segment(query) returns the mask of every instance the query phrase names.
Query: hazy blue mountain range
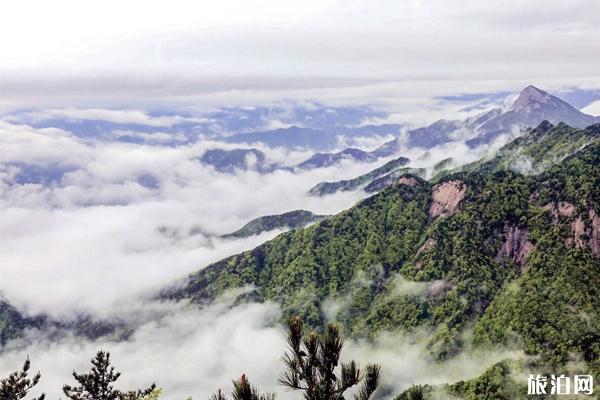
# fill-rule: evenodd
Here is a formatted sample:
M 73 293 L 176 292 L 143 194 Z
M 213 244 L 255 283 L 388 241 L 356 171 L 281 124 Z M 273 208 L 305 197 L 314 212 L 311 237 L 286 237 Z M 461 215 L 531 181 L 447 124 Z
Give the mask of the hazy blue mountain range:
M 330 151 L 339 147 L 341 138 L 348 140 L 355 138 L 361 137 L 393 135 L 396 136 L 404 126 L 396 124 L 386 124 L 384 125 L 371 125 L 360 127 L 313 128 L 294 126 L 267 131 L 244 133 L 231 136 L 224 139 L 227 143 L 245 143 L 250 144 L 260 142 L 272 147 L 281 147 L 291 149 L 307 148 L 317 151 Z
M 105 110 L 118 114 L 109 117 L 98 110 L 24 110 L 8 114 L 11 120 L 38 128 L 52 127 L 66 130 L 82 138 L 93 140 L 113 140 L 131 143 L 147 143 L 171 146 L 194 142 L 206 138 L 236 143 L 250 143 L 261 142 L 270 146 L 292 148 L 304 147 L 319 152 L 331 151 L 340 146 L 340 137 L 351 143 L 353 138 L 390 135 L 396 136 L 407 125 L 399 124 L 362 125 L 366 120 L 378 118 L 384 120 L 388 114 L 366 107 L 327 107 L 316 103 L 309 106 L 239 107 L 230 107 L 193 113 L 186 111 L 153 110 L 146 113 L 147 118 L 131 118 L 125 110 Z M 453 140 L 459 131 L 471 132 L 472 146 L 488 142 L 515 126 L 535 126 L 543 120 L 548 120 L 553 123 L 564 122 L 581 128 L 599 119 L 582 113 L 564 101 L 530 85 L 523 91 L 510 109 L 506 110 L 496 108 L 464 121 L 439 120 L 428 126 L 414 129 L 409 132 L 407 146 L 430 147 Z M 497 102 L 508 93 L 501 92 L 478 95 L 450 96 L 441 99 L 448 101 L 479 101 L 478 107 L 490 107 L 492 98 Z M 598 99 L 598 91 L 573 90 L 562 93 L 565 97 L 579 107 Z M 392 141 L 371 153 L 376 157 L 386 157 L 396 154 L 398 141 Z M 171 119 L 171 123 L 160 123 L 161 118 Z M 265 128 L 274 123 L 282 128 Z
M 315 130 L 321 134 L 307 140 L 300 138 L 295 142 L 307 144 L 316 143 L 316 151 L 330 150 L 334 147 L 323 147 L 324 143 L 335 144 L 338 136 L 361 136 L 393 134 L 398 132 L 393 126 L 376 126 L 361 128 L 347 128 L 361 125 L 365 120 L 385 118 L 386 114 L 366 106 L 331 107 L 316 103 L 306 103 L 301 105 L 292 104 L 264 107 L 225 107 L 213 110 L 151 110 L 147 111 L 131 110 L 76 109 L 24 110 L 16 111 L 4 116 L 11 121 L 25 124 L 38 128 L 58 128 L 72 133 L 81 138 L 92 140 L 118 141 L 137 144 L 148 143 L 169 146 L 195 142 L 200 139 L 213 139 L 220 140 L 228 136 L 232 142 L 249 142 L 242 139 L 245 134 L 255 134 L 247 137 L 255 139 L 281 130 L 269 126 L 280 126 L 295 131 L 294 126 L 301 126 L 308 131 Z M 291 147 L 297 146 L 292 139 Z
M 276 229 L 295 229 L 304 227 L 311 223 L 319 221 L 327 217 L 326 215 L 318 215 L 306 210 L 295 210 L 281 214 L 263 216 L 252 220 L 237 231 L 221 236 L 225 238 L 241 238 L 255 235 Z
M 326 167 L 337 163 L 344 159 L 365 162 L 370 162 L 397 154 L 401 146 L 430 148 L 456 140 L 465 140 L 469 146 L 474 147 L 491 142 L 500 135 L 511 133 L 513 129 L 524 129 L 531 126 L 536 126 L 546 119 L 553 123 L 564 122 L 575 127 L 584 127 L 600 120 L 599 118 L 585 114 L 560 99 L 532 86 L 528 86 L 520 94 L 508 111 L 497 107 L 479 115 L 465 120 L 439 120 L 428 126 L 410 130 L 406 139 L 397 138 L 385 143 L 372 151 L 350 148 L 334 153 L 317 153 L 296 167 L 302 169 Z M 226 139 L 230 142 L 243 143 L 261 142 L 274 147 L 331 148 L 337 145 L 336 135 L 332 135 L 317 129 L 294 127 L 274 131 L 258 132 L 235 135 Z M 366 126 L 362 128 L 337 128 L 336 132 L 346 137 L 357 135 L 386 134 L 396 134 L 402 129 L 401 125 Z
M 329 167 L 338 164 L 343 161 L 350 161 L 362 163 L 373 162 L 381 158 L 373 153 L 354 148 L 348 148 L 338 152 L 332 153 L 316 153 L 303 162 L 291 167 L 285 167 L 277 163 L 269 163 L 264 152 L 254 148 L 232 149 L 233 150 L 215 149 L 208 150 L 200 159 L 202 163 L 213 166 L 218 172 L 231 173 L 237 170 L 247 170 L 252 169 L 262 173 L 271 172 L 277 169 L 284 169 L 290 171 L 308 170 L 312 169 Z

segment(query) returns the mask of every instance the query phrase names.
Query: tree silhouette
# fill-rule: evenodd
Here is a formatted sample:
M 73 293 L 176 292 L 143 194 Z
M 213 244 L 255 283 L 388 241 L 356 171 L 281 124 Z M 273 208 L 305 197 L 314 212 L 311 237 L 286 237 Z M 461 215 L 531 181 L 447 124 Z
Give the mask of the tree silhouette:
M 339 359 L 343 345 L 343 341 L 338 327 L 332 324 L 328 325 L 324 334 L 320 335 L 313 332 L 303 339 L 303 324 L 299 317 L 294 317 L 289 324 L 288 343 L 290 352 L 285 354 L 283 358 L 286 368 L 279 378 L 281 384 L 291 389 L 303 391 L 305 400 L 343 400 L 344 391 L 363 382 L 356 396 L 355 400 L 368 400 L 378 387 L 380 375 L 380 365 L 368 364 L 363 374 L 355 362 L 341 363 L 340 376 L 336 376 L 336 368 L 339 364 Z
M 117 381 L 121 374 L 114 369 L 110 364 L 110 356 L 109 352 L 99 351 L 91 361 L 93 368 L 88 374 L 79 374 L 73 371 L 73 376 L 79 385 L 75 387 L 67 385 L 63 385 L 63 391 L 67 397 L 73 400 L 136 400 L 152 393 L 156 387 L 153 383 L 148 389 L 134 391 L 122 392 L 114 388 L 112 384 Z
M 251 385 L 244 373 L 239 380 L 233 380 L 234 389 L 232 395 L 232 400 L 275 400 L 276 396 L 272 393 L 260 394 L 258 390 L 255 386 Z M 217 393 L 211 396 L 210 400 L 226 400 L 220 389 Z
M 33 378 L 29 380 L 28 376 L 31 364 L 29 358 L 27 358 L 21 370 L 13 373 L 7 378 L 0 380 L 0 400 L 19 400 L 25 398 L 29 390 L 30 390 L 39 383 L 41 376 L 39 372 L 35 374 Z M 45 396 L 46 395 L 42 394 L 33 400 L 44 400 Z

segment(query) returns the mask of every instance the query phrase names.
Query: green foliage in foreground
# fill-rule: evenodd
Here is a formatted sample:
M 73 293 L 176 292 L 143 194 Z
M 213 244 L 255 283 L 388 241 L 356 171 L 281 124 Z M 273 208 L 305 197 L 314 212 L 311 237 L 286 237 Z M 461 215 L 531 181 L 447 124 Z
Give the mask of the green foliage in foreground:
M 152 394 L 157 387 L 153 384 L 147 389 L 123 392 L 113 387 L 113 385 L 119 378 L 121 373 L 115 371 L 115 368 L 111 366 L 109 352 L 98 351 L 96 355 L 91 361 L 93 366 L 90 372 L 85 374 L 79 374 L 74 371 L 73 374 L 74 379 L 78 382 L 78 386 L 63 385 L 63 393 L 71 400 L 135 400 L 143 398 Z
M 303 326 L 301 320 L 296 317 L 290 321 L 288 339 L 289 351 L 284 356 L 283 360 L 286 367 L 279 380 L 282 385 L 291 389 L 303 392 L 305 400 L 343 400 L 345 391 L 362 383 L 354 400 L 368 400 L 373 394 L 379 385 L 380 371 L 380 365 L 367 365 L 363 374 L 355 361 L 339 364 L 343 342 L 339 329 L 336 325 L 329 324 L 324 334 L 320 335 L 313 332 L 303 339 Z M 339 365 L 340 371 L 339 375 L 335 372 Z
M 246 376 L 243 374 L 239 380 L 234 380 L 233 383 L 234 388 L 233 390 L 231 400 L 275 400 L 276 398 L 275 394 L 269 393 L 265 394 L 261 394 L 257 388 L 251 384 Z M 226 398 L 223 394 L 220 388 L 217 393 L 213 394 L 210 398 L 210 400 L 226 400 Z
M 344 395 L 350 388 L 358 387 L 354 400 L 369 400 L 378 388 L 381 366 L 369 363 L 362 373 L 355 361 L 340 364 L 340 359 L 344 342 L 339 329 L 336 325 L 330 324 L 322 335 L 315 332 L 305 333 L 301 319 L 295 316 L 288 324 L 288 339 L 289 351 L 283 357 L 285 368 L 278 381 L 287 388 L 301 392 L 305 400 L 344 400 Z M 122 374 L 111 365 L 109 352 L 99 351 L 91 361 L 92 367 L 89 373 L 79 374 L 74 371 L 73 376 L 77 382 L 77 386 L 64 385 L 62 390 L 70 400 L 158 400 L 162 392 L 153 384 L 145 389 L 122 392 L 113 386 Z M 41 376 L 39 372 L 30 380 L 28 376 L 31 362 L 27 359 L 21 371 L 11 374 L 8 378 L 0 380 L 0 400 L 20 400 L 25 398 L 30 390 L 39 383 Z M 276 400 L 276 395 L 272 393 L 260 393 L 259 389 L 251 384 L 244 373 L 240 379 L 233 381 L 232 400 Z M 220 388 L 209 400 L 227 400 Z M 44 394 L 33 400 L 44 400 Z
M 28 392 L 38 384 L 41 378 L 41 374 L 38 372 L 30 380 L 29 376 L 29 372 L 31 365 L 30 360 L 27 358 L 21 370 L 13 373 L 7 378 L 0 380 L 0 400 L 20 400 L 26 398 Z M 46 395 L 42 394 L 38 397 L 31 400 L 44 400 Z

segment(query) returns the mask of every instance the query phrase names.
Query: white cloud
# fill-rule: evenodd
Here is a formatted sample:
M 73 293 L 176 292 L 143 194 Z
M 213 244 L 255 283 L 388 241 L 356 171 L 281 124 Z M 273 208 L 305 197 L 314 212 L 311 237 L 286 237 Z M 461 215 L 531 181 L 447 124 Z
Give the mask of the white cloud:
M 120 4 L 114 1 L 81 5 L 64 0 L 50 5 L 38 4 L 34 17 L 27 6 L 15 3 L 3 10 L 8 20 L 0 28 L 0 34 L 12 39 L 3 43 L 0 53 L 2 99 L 0 108 L 32 107 L 33 103 L 50 107 L 102 107 L 114 109 L 148 105 L 183 104 L 188 106 L 238 104 L 254 106 L 278 99 L 295 99 L 363 103 L 368 99 L 379 105 L 398 104 L 397 99 L 428 98 L 439 95 L 497 90 L 517 90 L 531 83 L 551 90 L 567 86 L 600 85 L 596 67 L 600 60 L 599 3 L 594 0 L 576 0 L 569 2 L 533 0 L 526 3 L 516 0 L 479 4 L 463 0 L 449 4 L 443 0 L 379 1 L 309 1 L 292 7 L 285 2 L 266 0 L 251 3 L 233 0 L 212 4 L 178 0 L 175 4 L 154 2 Z M 111 30 L 105 29 L 105 21 L 111 21 Z M 143 6 L 143 18 L 138 15 Z
M 123 374 L 117 385 L 122 390 L 146 387 L 153 382 L 163 389 L 163 399 L 168 400 L 180 400 L 189 397 L 204 399 L 220 388 L 227 394 L 231 389 L 231 381 L 244 373 L 263 391 L 276 392 L 283 400 L 299 398 L 298 393 L 286 391 L 276 382 L 283 367 L 281 357 L 286 349 L 285 330 L 278 323 L 280 312 L 278 305 L 270 303 L 259 304 L 255 303 L 230 307 L 231 302 L 224 300 L 203 309 L 166 304 L 146 304 L 147 310 L 121 310 L 120 317 L 139 319 L 135 312 L 142 313 L 145 319 L 132 336 L 126 340 L 117 342 L 106 339 L 91 341 L 73 337 L 48 337 L 32 330 L 25 339 L 11 342 L 4 350 L 0 364 L 0 376 L 5 376 L 19 367 L 28 354 L 31 359 L 33 371 L 42 371 L 42 381 L 32 394 L 44 391 L 51 398 L 60 396 L 60 389 L 64 383 L 73 383 L 70 371 L 87 372 L 90 368 L 89 359 L 100 349 L 111 352 L 113 365 Z M 507 358 L 514 359 L 525 357 L 522 353 L 503 349 L 466 351 L 444 362 L 433 362 L 428 355 L 424 342 L 430 333 L 420 332 L 408 335 L 384 333 L 380 334 L 375 342 L 347 339 L 342 354 L 342 361 L 356 360 L 362 367 L 368 363 L 379 363 L 382 367 L 381 391 L 393 397 L 413 384 L 445 384 L 478 376 L 494 363 Z
M 239 171 L 235 174 L 220 174 L 196 160 L 206 149 L 221 146 L 231 149 L 235 146 L 206 141 L 190 145 L 171 147 L 81 140 L 63 131 L 33 128 L 2 123 L 0 127 L 0 150 L 4 163 L 31 163 L 42 169 L 66 164 L 69 168 L 58 184 L 13 184 L 19 165 L 0 172 L 0 257 L 2 267 L 1 292 L 20 309 L 63 316 L 78 312 L 104 313 L 118 301 L 131 301 L 224 257 L 252 247 L 274 236 L 277 231 L 238 241 L 221 240 L 215 236 L 234 231 L 253 218 L 303 208 L 322 214 L 332 214 L 350 206 L 364 195 L 357 193 L 348 193 L 322 198 L 307 196 L 307 192 L 316 182 L 352 177 L 373 168 L 376 164 L 354 164 L 347 162 L 335 167 L 294 174 L 288 171 L 261 174 L 254 171 Z M 305 153 L 262 148 L 273 161 L 304 159 Z
M 516 359 L 525 357 L 522 352 L 505 350 L 500 348 L 492 349 L 482 349 L 477 351 L 467 350 L 460 353 L 455 357 L 443 362 L 432 362 L 428 355 L 424 341 L 431 334 L 427 332 L 416 332 L 410 335 L 382 333 L 375 344 L 364 341 L 348 341 L 344 350 L 343 358 L 347 360 L 355 359 L 362 365 L 369 363 L 377 363 L 383 366 L 381 387 L 390 390 L 390 397 L 393 397 L 414 384 L 444 384 L 477 377 L 493 364 L 504 359 Z
M 600 100 L 596 100 L 588 105 L 581 109 L 582 112 L 595 116 L 600 116 Z
M 280 358 L 285 346 L 283 330 L 276 322 L 280 314 L 276 304 L 250 304 L 232 308 L 221 302 L 201 310 L 191 307 L 140 303 L 150 293 L 225 256 L 248 249 L 276 235 L 278 231 L 243 240 L 221 240 L 215 236 L 235 230 L 253 217 L 301 208 L 324 214 L 334 213 L 355 203 L 362 195 L 356 192 L 318 198 L 306 196 L 306 191 L 318 181 L 350 178 L 372 169 L 375 165 L 346 162 L 336 167 L 293 174 L 285 170 L 263 175 L 253 171 L 219 174 L 196 159 L 213 146 L 234 147 L 208 141 L 172 147 L 91 141 L 83 141 L 64 131 L 0 123 L 0 152 L 5 163 L 26 161 L 46 168 L 57 163 L 72 166 L 58 185 L 14 185 L 14 171 L 0 174 L 0 264 L 2 268 L 0 291 L 21 310 L 48 313 L 57 318 L 69 318 L 80 311 L 104 318 L 121 318 L 139 327 L 130 339 L 119 342 L 102 339 L 91 342 L 76 337 L 49 338 L 32 331 L 26 341 L 11 342 L 1 355 L 0 377 L 17 368 L 28 353 L 33 360 L 33 369 L 43 371 L 41 387 L 52 397 L 58 397 L 61 385 L 70 381 L 71 370 L 88 371 L 90 358 L 99 347 L 112 352 L 115 365 L 124 372 L 120 388 L 142 387 L 155 380 L 164 390 L 164 399 L 204 398 L 219 387 L 229 391 L 231 379 L 245 373 L 264 390 L 278 391 L 284 400 L 297 397 L 275 385 L 281 366 Z M 383 384 L 397 392 L 415 382 L 443 383 L 477 376 L 496 360 L 520 355 L 503 351 L 465 354 L 444 364 L 430 364 L 420 341 L 397 335 L 384 335 L 376 345 L 348 340 L 344 358 L 356 358 L 362 363 L 381 362 L 384 369 Z M 415 161 L 414 165 L 429 165 L 453 152 L 463 161 L 477 156 L 463 145 L 454 143 L 433 150 L 426 160 Z M 271 160 L 302 159 L 307 153 L 261 148 Z M 138 181 L 145 176 L 155 177 L 156 187 L 145 186 Z M 422 155 L 424 150 L 414 149 L 408 155 L 413 158 Z M 401 285 L 400 290 L 418 290 Z
M 49 398 L 61 397 L 61 389 L 64 384 L 75 384 L 71 374 L 74 369 L 80 373 L 90 371 L 90 359 L 100 349 L 111 352 L 112 363 L 123 375 L 115 385 L 122 390 L 147 387 L 153 382 L 163 389 L 163 400 L 181 400 L 192 396 L 198 399 L 205 399 L 221 387 L 226 394 L 232 390 L 231 380 L 246 373 L 254 384 L 260 385 L 263 390 L 276 390 L 276 380 L 285 343 L 283 331 L 277 323 L 280 313 L 275 304 L 251 304 L 230 308 L 230 304 L 223 302 L 202 310 L 177 306 L 161 306 L 163 315 L 155 319 L 147 319 L 128 340 L 118 342 L 102 339 L 91 342 L 81 338 L 70 337 L 52 338 L 31 331 L 30 336 L 19 342 L 13 342 L 4 350 L 0 364 L 0 376 L 4 377 L 21 366 L 27 355 L 31 358 L 33 371 L 42 371 L 42 380 L 33 392 L 45 392 Z
M 154 127 L 170 127 L 177 124 L 206 122 L 206 119 L 185 117 L 176 115 L 170 116 L 151 116 L 144 112 L 139 110 L 118 110 L 96 109 L 83 109 L 66 108 L 62 109 L 47 109 L 39 111 L 24 113 L 23 116 L 37 122 L 55 118 L 59 119 L 74 120 L 105 121 L 120 124 L 136 124 Z

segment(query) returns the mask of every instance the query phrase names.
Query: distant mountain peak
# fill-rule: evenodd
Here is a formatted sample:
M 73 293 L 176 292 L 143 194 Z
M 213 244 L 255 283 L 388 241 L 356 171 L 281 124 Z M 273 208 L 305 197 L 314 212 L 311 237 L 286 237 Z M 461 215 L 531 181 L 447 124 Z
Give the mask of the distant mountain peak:
M 523 89 L 514 103 L 512 109 L 518 112 L 532 110 L 539 110 L 545 105 L 552 102 L 561 101 L 548 93 L 534 86 L 530 85 Z

